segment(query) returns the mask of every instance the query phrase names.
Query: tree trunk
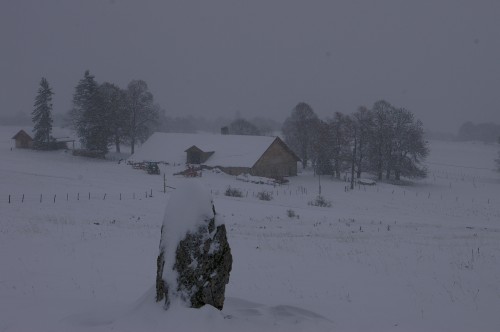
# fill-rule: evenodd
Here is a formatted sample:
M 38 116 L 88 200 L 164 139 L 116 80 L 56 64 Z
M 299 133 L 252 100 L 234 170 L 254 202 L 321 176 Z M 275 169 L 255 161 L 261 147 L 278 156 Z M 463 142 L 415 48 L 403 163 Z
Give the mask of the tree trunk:
M 307 166 L 308 158 L 308 154 L 306 149 L 303 149 L 302 152 L 302 164 L 304 170 Z
M 354 188 L 354 177 L 355 169 L 356 151 L 357 146 L 356 137 L 355 140 L 353 151 L 351 169 L 351 180 L 350 187 L 352 191 Z
M 356 174 L 356 177 L 359 179 L 361 175 L 362 171 L 363 152 L 362 148 L 363 144 L 363 140 L 361 139 L 360 139 L 358 147 L 359 151 L 359 157 L 358 166 Z
M 361 153 L 360 155 L 360 159 L 359 157 L 358 165 L 357 169 L 356 176 L 358 179 L 361 177 L 362 169 L 362 161 L 363 157 Z
M 132 112 L 133 112 L 131 131 L 131 138 L 130 136 L 131 142 L 131 154 L 134 154 L 135 150 L 135 145 L 137 129 L 137 120 L 136 118 L 137 114 L 137 110 L 135 105 Z
M 120 149 L 120 142 L 118 138 L 116 138 L 115 141 L 116 152 L 120 153 L 121 152 Z
M 403 155 L 398 155 L 396 158 L 396 165 L 394 165 L 394 170 L 395 178 L 398 182 L 400 179 L 401 173 L 402 161 L 404 157 Z

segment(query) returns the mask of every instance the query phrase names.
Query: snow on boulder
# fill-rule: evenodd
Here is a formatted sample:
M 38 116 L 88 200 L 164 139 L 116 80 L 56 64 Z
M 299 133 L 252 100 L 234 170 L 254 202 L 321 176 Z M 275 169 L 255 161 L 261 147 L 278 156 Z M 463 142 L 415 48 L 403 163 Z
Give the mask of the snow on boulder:
M 208 303 L 221 311 L 224 304 L 225 285 L 229 282 L 229 277 L 232 266 L 232 255 L 227 239 L 225 225 L 220 222 L 220 218 L 216 213 L 211 196 L 203 186 L 194 180 L 185 181 L 184 186 L 177 189 L 172 195 L 167 205 L 161 231 L 160 248 L 157 260 L 156 291 L 156 302 L 162 302 L 167 310 L 172 301 L 179 299 L 189 307 L 198 308 Z
M 276 180 L 269 178 L 263 177 L 253 176 L 249 174 L 241 174 L 237 176 L 236 175 L 236 180 L 242 181 L 245 182 L 249 182 L 257 184 L 263 184 L 274 185 L 276 184 Z

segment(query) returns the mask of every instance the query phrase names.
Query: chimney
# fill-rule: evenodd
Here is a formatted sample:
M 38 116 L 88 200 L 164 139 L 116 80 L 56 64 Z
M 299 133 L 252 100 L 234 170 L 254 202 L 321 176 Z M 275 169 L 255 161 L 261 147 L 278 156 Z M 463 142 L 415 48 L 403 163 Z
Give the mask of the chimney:
M 220 132 L 221 130 L 221 135 L 228 135 L 229 133 L 229 128 L 226 126 L 222 127 L 221 126 Z

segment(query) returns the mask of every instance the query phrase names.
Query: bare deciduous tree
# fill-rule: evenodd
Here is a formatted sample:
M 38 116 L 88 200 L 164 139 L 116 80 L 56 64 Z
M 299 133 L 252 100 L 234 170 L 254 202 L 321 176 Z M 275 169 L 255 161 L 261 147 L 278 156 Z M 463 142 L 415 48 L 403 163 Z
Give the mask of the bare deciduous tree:
M 296 105 L 292 111 L 291 115 L 286 119 L 283 125 L 282 130 L 285 140 L 288 145 L 302 160 L 303 168 L 305 168 L 309 160 L 313 150 L 314 135 L 316 134 L 319 122 L 318 118 L 311 107 L 307 103 L 301 102 Z

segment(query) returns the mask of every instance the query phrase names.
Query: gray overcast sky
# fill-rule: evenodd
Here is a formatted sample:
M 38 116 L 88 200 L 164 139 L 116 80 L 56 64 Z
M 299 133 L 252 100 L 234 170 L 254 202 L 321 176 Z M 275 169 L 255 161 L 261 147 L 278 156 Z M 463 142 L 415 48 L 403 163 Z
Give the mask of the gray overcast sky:
M 0 113 L 4 115 L 20 111 L 31 112 L 40 78 L 45 75 L 54 90 L 54 110 L 62 113 L 70 108 L 74 87 L 88 68 L 99 82 L 110 81 L 124 88 L 131 79 L 144 79 L 160 105 L 171 115 L 234 116 L 237 111 L 244 117 L 263 115 L 282 121 L 298 101 L 308 102 L 322 119 L 338 111 L 351 114 L 359 105 L 370 106 L 380 98 L 413 111 L 428 129 L 455 132 L 460 124 L 467 120 L 500 122 L 500 0 L 419 0 L 274 1 L 270 0 L 234 1 L 30 0 L 1 0 L 0 5 Z

